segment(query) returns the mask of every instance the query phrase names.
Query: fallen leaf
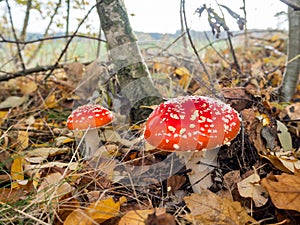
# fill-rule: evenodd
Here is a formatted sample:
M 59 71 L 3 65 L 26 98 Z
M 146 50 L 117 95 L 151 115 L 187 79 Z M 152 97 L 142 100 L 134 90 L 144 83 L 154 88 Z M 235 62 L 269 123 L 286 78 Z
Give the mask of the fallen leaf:
M 8 114 L 8 111 L 0 111 L 0 125 L 3 123 L 6 118 Z
M 83 210 L 82 209 L 78 209 L 74 211 L 70 214 L 69 215 L 64 222 L 64 225 L 75 225 L 73 224 L 91 225 L 97 223 L 102 223 L 107 220 L 111 218 L 115 217 L 119 214 L 120 206 L 126 201 L 126 197 L 121 197 L 116 203 L 111 197 L 109 198 L 92 203 L 89 207 Z
M 66 195 L 66 197 L 65 198 L 60 200 L 60 202 L 59 206 L 57 210 L 57 215 L 56 213 L 57 220 L 62 221 L 64 221 L 68 216 L 71 213 L 76 210 L 80 208 L 80 204 L 79 200 L 75 198 L 71 195 Z M 53 224 L 62 224 L 55 220 Z
M 62 136 L 58 137 L 54 139 L 55 145 L 55 146 L 59 147 L 65 144 L 72 142 L 74 142 L 74 138 L 70 138 L 65 136 Z
M 261 186 L 259 182 L 260 180 L 259 174 L 255 173 L 237 183 L 237 185 L 240 195 L 245 198 L 250 198 L 253 200 L 256 207 L 260 207 L 266 204 L 268 200 L 268 194 L 266 189 Z
M 166 213 L 166 209 L 164 208 L 155 208 L 157 209 L 141 210 L 133 210 L 126 213 L 120 220 L 118 225 L 146 225 L 146 223 L 148 216 L 154 213 L 155 213 L 156 216 L 164 215 Z
M 186 182 L 186 178 L 184 176 L 178 175 L 174 175 L 170 177 L 167 180 L 167 191 L 173 194 L 174 194 L 174 191 L 179 190 L 184 183 Z
M 4 101 L 0 103 L 0 109 L 11 108 L 17 107 L 23 104 L 27 99 L 27 97 L 25 96 L 21 97 L 17 96 L 9 96 L 9 97 L 4 100 Z
M 38 148 L 28 151 L 25 152 L 25 157 L 24 157 L 28 162 L 35 163 L 40 163 L 47 159 L 49 157 L 51 157 L 69 152 L 71 150 L 68 148 L 62 148 L 48 147 L 44 147 L 42 148 Z
M 277 135 L 281 145 L 284 151 L 289 151 L 293 149 L 292 143 L 292 139 L 287 127 L 281 122 L 278 119 L 277 122 Z
M 16 157 L 13 161 L 11 168 L 11 177 L 12 181 L 14 181 L 11 185 L 12 188 L 19 188 L 20 186 L 19 182 L 24 180 L 23 161 L 23 158 L 19 157 Z
M 53 162 L 49 162 L 42 164 L 33 165 L 27 164 L 24 165 L 24 171 L 26 175 L 32 176 L 42 169 L 48 168 L 55 167 L 63 168 L 66 167 L 70 170 L 76 170 L 78 167 L 78 162 L 76 162 L 64 163 L 55 161 Z
M 150 214 L 145 222 L 146 225 L 176 225 L 175 218 L 174 216 L 168 213 L 165 213 L 157 215 L 157 213 L 155 212 L 151 214 Z
M 282 171 L 287 173 L 290 172 L 295 172 L 295 169 L 300 169 L 300 160 L 295 157 L 293 151 L 280 151 L 276 152 L 270 151 L 269 152 L 259 155 L 262 157 L 267 159 L 278 169 Z
M 27 148 L 29 144 L 29 140 L 28 133 L 27 131 L 18 131 L 17 145 L 16 149 L 17 147 L 17 152 L 19 152 Z
M 59 200 L 65 195 L 69 193 L 73 190 L 73 187 L 65 181 L 63 176 L 59 173 L 52 173 L 43 178 L 43 179 L 37 191 L 37 196 L 36 194 L 34 201 L 33 199 L 33 203 L 44 203 L 49 206 L 48 204 L 50 201 L 50 207 L 54 207 L 54 208 L 59 204 Z
M 239 225 L 244 225 L 250 222 L 255 223 L 256 221 L 251 217 L 247 213 L 245 209 L 241 206 L 239 202 L 229 200 L 225 198 L 221 198 L 208 190 L 203 190 L 201 194 L 191 194 L 190 196 L 184 197 L 184 202 L 185 200 L 187 206 L 191 212 L 187 217 L 188 220 L 196 224 L 215 225 L 215 224 L 222 225 L 234 224 Z
M 34 81 L 28 80 L 23 82 L 19 85 L 20 87 L 20 91 L 23 93 L 21 94 L 27 95 L 32 93 L 36 91 L 37 89 L 37 85 Z
M 266 178 L 262 179 L 261 183 L 267 190 L 268 191 L 272 201 L 275 206 L 280 209 L 293 210 L 300 212 L 300 178 L 299 174 L 297 175 L 292 175 L 285 173 L 284 173 L 280 175 L 272 175 Z
M 58 102 L 57 102 L 55 93 L 54 93 L 50 95 L 45 99 L 44 103 L 45 107 L 49 109 L 54 108 L 56 107 Z
M 137 143 L 141 141 L 141 138 L 136 138 L 132 140 L 128 140 L 124 138 L 123 138 L 114 130 L 109 129 L 105 129 L 104 131 L 100 133 L 100 139 L 103 141 L 108 142 L 119 143 L 125 146 L 129 146 L 128 147 L 132 146 Z
M 36 192 L 32 182 L 27 182 L 27 184 L 23 185 L 19 185 L 19 187 L 18 189 L 8 188 L 0 188 L 0 202 L 10 203 L 14 203 L 20 200 L 24 200 L 24 199 L 28 198 L 29 195 Z

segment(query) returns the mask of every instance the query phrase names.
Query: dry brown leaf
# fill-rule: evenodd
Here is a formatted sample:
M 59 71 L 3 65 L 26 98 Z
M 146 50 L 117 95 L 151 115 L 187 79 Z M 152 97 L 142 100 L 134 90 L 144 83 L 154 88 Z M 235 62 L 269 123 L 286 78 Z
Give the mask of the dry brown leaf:
M 173 194 L 174 194 L 174 191 L 179 190 L 184 183 L 186 182 L 186 178 L 184 176 L 178 175 L 174 175 L 170 177 L 167 180 L 167 188 L 168 192 L 169 192 Z
M 20 200 L 23 200 L 27 198 L 28 196 L 29 195 L 36 192 L 32 182 L 27 182 L 27 184 L 23 185 L 19 185 L 19 187 L 18 189 L 8 188 L 0 188 L 0 202 L 10 203 L 14 203 Z
M 19 85 L 21 93 L 25 95 L 31 94 L 32 93 L 36 91 L 38 86 L 37 85 L 34 81 L 28 80 L 27 80 L 23 82 Z
M 175 218 L 173 215 L 166 213 L 158 215 L 157 214 L 155 211 L 154 213 L 150 214 L 147 219 L 145 223 L 147 225 L 176 225 Z
M 27 97 L 25 96 L 21 97 L 17 96 L 9 96 L 9 97 L 4 100 L 4 101 L 0 103 L 0 109 L 11 108 L 17 107 L 23 104 L 27 99 Z
M 53 207 L 55 208 L 58 204 L 60 199 L 73 190 L 73 187 L 64 180 L 64 178 L 61 173 L 52 173 L 43 178 L 43 180 L 39 187 L 37 191 L 37 195 L 36 195 L 34 200 L 32 201 L 35 203 L 45 203 L 45 205 L 52 205 L 49 207 Z M 52 204 L 47 204 L 50 203 Z
M 248 215 L 245 209 L 241 206 L 239 202 L 229 200 L 225 198 L 221 198 L 208 190 L 203 190 L 201 194 L 193 194 L 190 196 L 184 198 L 187 205 L 191 212 L 191 214 L 187 215 L 187 219 L 192 222 L 196 224 L 215 225 L 215 224 L 222 225 L 234 224 L 238 225 L 242 225 L 253 222 L 251 223 L 257 222 L 253 218 Z
M 138 138 L 132 140 L 128 140 L 123 138 L 114 130 L 109 129 L 105 129 L 104 131 L 100 133 L 100 138 L 102 141 L 115 143 L 119 143 L 125 146 L 127 146 L 129 147 L 139 142 L 142 139 Z
M 40 163 L 47 159 L 49 157 L 50 157 L 62 154 L 69 152 L 70 149 L 68 148 L 60 148 L 48 147 L 44 147 L 42 148 L 38 148 L 28 151 L 25 153 L 25 157 L 28 162 L 36 163 Z
M 58 224 L 56 225 L 63 224 L 59 221 L 64 221 L 68 216 L 71 213 L 75 210 L 79 209 L 80 208 L 80 204 L 79 200 L 75 198 L 71 195 L 69 196 L 67 195 L 65 199 L 60 200 L 60 203 L 56 213 L 57 221 L 54 221 L 53 225 L 54 224 Z
M 126 197 L 121 197 L 119 201 L 117 202 L 116 202 L 111 198 L 106 199 L 92 203 L 89 207 L 84 210 L 80 209 L 78 209 L 72 212 L 66 219 L 64 223 L 64 225 L 75 225 L 73 224 L 91 225 L 97 223 L 102 223 L 107 220 L 111 218 L 116 217 L 119 213 L 121 203 L 122 204 L 126 201 Z
M 295 157 L 293 151 L 282 151 L 274 152 L 270 151 L 260 156 L 267 159 L 278 169 L 282 171 L 287 173 L 291 172 L 295 173 L 295 169 L 300 169 L 300 160 Z
M 259 174 L 255 173 L 253 174 L 239 182 L 237 184 L 238 189 L 241 196 L 246 198 L 250 198 L 253 200 L 256 207 L 260 207 L 266 204 L 268 200 L 268 194 L 265 188 L 262 187 L 259 182 L 260 180 Z
M 157 209 L 141 210 L 133 210 L 126 213 L 120 220 L 118 225 L 146 225 L 146 223 L 148 216 L 154 213 L 155 213 L 156 216 L 165 215 L 166 211 L 166 209 L 164 208 L 155 208 Z
M 275 206 L 280 209 L 295 210 L 299 212 L 300 212 L 300 178 L 299 174 L 297 175 L 292 175 L 285 173 L 284 173 L 280 175 L 272 175 L 266 178 L 262 179 L 261 183 L 268 191 L 272 201 Z

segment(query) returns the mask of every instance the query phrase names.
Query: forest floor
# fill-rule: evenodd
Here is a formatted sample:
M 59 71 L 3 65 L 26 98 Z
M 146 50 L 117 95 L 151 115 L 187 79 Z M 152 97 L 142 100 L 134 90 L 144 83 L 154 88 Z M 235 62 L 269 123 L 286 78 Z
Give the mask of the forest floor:
M 281 84 L 286 61 L 285 46 L 286 40 L 280 33 L 264 38 L 250 39 L 249 48 L 239 47 L 234 49 L 240 68 L 232 64 L 231 49 L 217 50 L 208 46 L 203 55 L 203 61 L 212 77 L 207 77 L 196 59 L 190 56 L 170 53 L 169 48 L 158 54 L 150 49 L 144 49 L 143 53 L 156 86 L 166 98 L 182 95 L 212 95 L 211 90 L 206 89 L 204 85 L 214 80 L 217 94 L 240 113 L 242 120 L 242 128 L 239 134 L 231 144 L 221 147 L 218 154 L 218 166 L 213 172 L 212 187 L 200 193 L 193 193 L 188 177 L 189 170 L 176 162 L 177 153 L 166 153 L 150 146 L 141 138 L 145 123 L 119 126 L 115 124 L 109 125 L 99 131 L 102 142 L 101 148 L 106 154 L 84 161 L 81 153 L 83 132 L 76 135 L 67 129 L 66 122 L 67 118 L 75 107 L 74 102 L 80 100 L 81 93 L 78 88 L 84 72 L 95 69 L 93 66 L 87 67 L 78 62 L 72 63 L 63 69 L 56 69 L 48 79 L 44 80 L 46 72 L 35 73 L 1 82 L 0 111 L 0 224 L 113 224 L 126 225 L 221 224 L 300 224 L 300 99 L 300 85 L 291 102 L 278 102 L 278 89 Z M 91 92 L 90 99 L 101 102 L 103 96 Z

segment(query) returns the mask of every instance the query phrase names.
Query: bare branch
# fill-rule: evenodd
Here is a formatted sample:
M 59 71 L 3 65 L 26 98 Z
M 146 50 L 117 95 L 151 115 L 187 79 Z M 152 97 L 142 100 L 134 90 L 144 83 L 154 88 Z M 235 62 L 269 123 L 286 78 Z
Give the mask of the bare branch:
M 38 42 L 49 41 L 49 40 L 62 39 L 66 38 L 75 37 L 87 39 L 95 40 L 103 42 L 105 42 L 107 41 L 96 37 L 87 36 L 83 35 L 75 35 L 77 34 L 69 35 L 57 36 L 41 38 L 33 40 L 27 41 L 19 41 L 9 40 L 5 39 L 0 33 L 0 36 L 2 40 L 0 40 L 0 43 L 12 43 L 25 45 L 34 43 Z
M 12 30 L 15 40 L 18 41 L 18 40 L 15 29 L 12 18 L 11 10 L 10 6 L 8 2 L 8 0 L 6 0 L 6 4 L 8 9 L 9 16 Z M 17 43 L 17 46 L 19 59 L 21 63 L 22 69 L 25 70 L 26 70 L 26 69 L 23 58 L 21 52 L 21 48 L 19 43 Z
M 298 5 L 295 1 L 289 0 L 279 0 L 284 3 L 293 9 L 293 10 L 298 11 L 300 10 L 300 5 Z
M 61 53 L 56 62 L 54 66 L 46 76 L 44 79 L 45 80 L 47 80 L 50 75 L 51 75 L 55 68 L 55 65 L 57 66 L 65 53 L 67 50 L 71 42 L 77 33 L 79 29 L 84 22 L 90 14 L 92 11 L 97 5 L 96 3 L 95 5 L 91 7 L 91 8 L 87 13 L 83 19 L 82 19 L 74 33 L 71 36 L 62 52 Z

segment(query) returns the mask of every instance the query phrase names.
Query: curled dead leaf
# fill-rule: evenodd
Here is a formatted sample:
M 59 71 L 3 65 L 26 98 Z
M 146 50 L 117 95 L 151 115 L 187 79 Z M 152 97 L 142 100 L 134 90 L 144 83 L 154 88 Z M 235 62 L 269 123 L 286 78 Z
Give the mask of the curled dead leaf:
M 260 180 L 260 178 L 258 174 L 256 173 L 254 173 L 240 182 L 237 183 L 237 185 L 239 192 L 241 196 L 246 198 L 250 198 L 253 200 L 256 207 L 260 207 L 266 204 L 268 200 L 268 194 L 265 188 L 262 187 L 259 182 Z

